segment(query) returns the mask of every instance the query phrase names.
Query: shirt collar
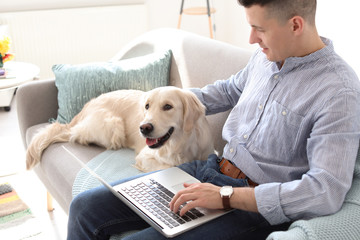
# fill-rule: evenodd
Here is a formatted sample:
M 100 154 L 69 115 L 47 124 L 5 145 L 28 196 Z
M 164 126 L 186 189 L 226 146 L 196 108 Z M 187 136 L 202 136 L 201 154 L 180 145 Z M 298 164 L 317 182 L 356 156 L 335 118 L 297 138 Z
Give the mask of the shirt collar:
M 321 38 L 321 39 L 325 45 L 325 47 L 321 49 L 303 57 L 290 57 L 285 60 L 285 62 L 280 71 L 283 72 L 287 72 L 292 70 L 300 65 L 306 64 L 320 59 L 330 55 L 334 53 L 334 51 L 333 42 L 329 39 L 322 37 Z M 279 66 L 280 64 L 276 62 L 273 63 Z

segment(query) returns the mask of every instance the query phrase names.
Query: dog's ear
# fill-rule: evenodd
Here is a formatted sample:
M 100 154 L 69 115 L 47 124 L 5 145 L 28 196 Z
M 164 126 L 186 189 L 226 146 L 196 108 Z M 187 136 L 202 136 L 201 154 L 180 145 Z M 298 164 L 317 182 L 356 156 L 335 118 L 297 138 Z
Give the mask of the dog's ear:
M 193 128 L 195 123 L 201 115 L 205 115 L 205 107 L 197 97 L 195 94 L 188 90 L 183 90 L 182 100 L 183 102 L 183 128 L 184 132 L 190 132 Z

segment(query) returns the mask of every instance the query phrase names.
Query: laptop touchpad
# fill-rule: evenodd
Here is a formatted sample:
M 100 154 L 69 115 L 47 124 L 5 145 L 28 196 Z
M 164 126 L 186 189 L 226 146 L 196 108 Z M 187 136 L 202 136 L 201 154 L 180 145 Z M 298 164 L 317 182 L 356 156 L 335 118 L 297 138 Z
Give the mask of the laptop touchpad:
M 175 190 L 175 192 L 177 192 L 185 188 L 183 185 L 185 183 L 182 183 L 175 185 L 171 187 L 171 188 Z M 184 182 L 190 184 L 194 183 L 198 183 L 198 181 L 194 180 L 188 180 L 190 181 L 186 181 Z

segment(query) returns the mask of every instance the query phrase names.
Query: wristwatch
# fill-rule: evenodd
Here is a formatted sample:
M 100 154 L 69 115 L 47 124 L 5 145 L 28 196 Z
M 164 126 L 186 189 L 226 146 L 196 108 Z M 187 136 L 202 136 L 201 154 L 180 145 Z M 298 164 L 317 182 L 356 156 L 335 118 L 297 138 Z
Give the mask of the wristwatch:
M 231 197 L 233 193 L 233 189 L 232 186 L 225 186 L 221 187 L 220 191 L 220 195 L 222 199 L 224 209 L 227 210 L 231 209 L 230 204 L 230 197 Z

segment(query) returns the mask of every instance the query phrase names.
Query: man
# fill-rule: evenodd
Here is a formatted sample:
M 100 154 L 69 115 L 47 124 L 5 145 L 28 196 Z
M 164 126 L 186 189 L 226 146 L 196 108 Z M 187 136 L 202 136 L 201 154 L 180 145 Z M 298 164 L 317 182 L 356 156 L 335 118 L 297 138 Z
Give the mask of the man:
M 351 185 L 356 155 L 359 146 L 360 128 L 360 83 L 352 69 L 335 53 L 331 40 L 319 37 L 315 24 L 316 0 L 237 0 L 245 8 L 247 19 L 251 27 L 250 43 L 259 44 L 260 49 L 256 51 L 245 68 L 225 81 L 218 81 L 201 89 L 191 89 L 207 107 L 207 113 L 211 114 L 232 109 L 223 129 L 223 137 L 227 142 L 221 160 L 214 155 L 209 156 L 208 161 L 197 161 L 178 166 L 204 183 L 187 185 L 171 200 L 170 209 L 177 213 L 181 204 L 186 203 L 180 212 L 181 216 L 191 208 L 200 207 L 219 209 L 230 207 L 237 210 L 181 235 L 177 239 L 263 239 L 273 231 L 286 229 L 292 221 L 336 213 L 342 205 L 345 196 Z M 105 239 L 113 233 L 145 228 L 125 239 L 162 239 L 161 235 L 151 228 L 129 209 L 104 190 L 96 189 L 80 194 L 72 203 L 69 221 L 69 239 Z M 229 203 L 219 195 L 221 186 L 230 185 Z M 224 167 L 237 171 L 236 176 L 228 176 L 222 173 Z M 110 204 L 98 211 L 95 206 L 105 201 Z M 246 178 L 237 179 L 240 175 Z

